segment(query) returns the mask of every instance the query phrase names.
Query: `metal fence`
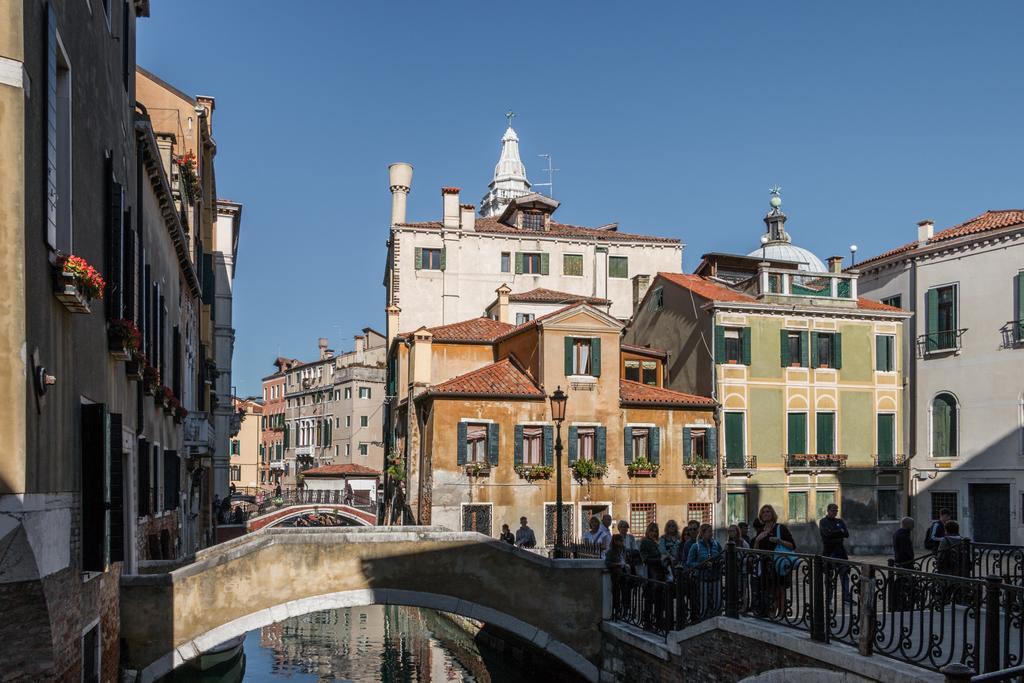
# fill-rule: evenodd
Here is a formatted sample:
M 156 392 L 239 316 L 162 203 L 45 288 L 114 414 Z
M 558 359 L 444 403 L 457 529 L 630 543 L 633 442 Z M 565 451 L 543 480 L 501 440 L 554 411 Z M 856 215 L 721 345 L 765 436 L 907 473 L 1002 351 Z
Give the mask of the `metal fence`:
M 968 539 L 963 539 L 952 546 L 950 554 L 945 558 L 946 562 L 945 571 L 967 577 L 982 578 L 998 575 L 1003 583 L 1024 587 L 1024 547 L 1019 546 L 974 542 Z M 920 571 L 930 572 L 937 571 L 943 558 L 937 550 L 915 558 L 908 568 Z
M 286 488 L 279 491 L 268 491 L 250 487 L 238 487 L 228 499 L 231 511 L 237 506 L 241 508 L 245 518 L 257 516 L 285 506 L 329 504 L 346 505 L 367 512 L 377 514 L 377 503 L 371 499 L 366 491 L 324 490 L 300 488 Z

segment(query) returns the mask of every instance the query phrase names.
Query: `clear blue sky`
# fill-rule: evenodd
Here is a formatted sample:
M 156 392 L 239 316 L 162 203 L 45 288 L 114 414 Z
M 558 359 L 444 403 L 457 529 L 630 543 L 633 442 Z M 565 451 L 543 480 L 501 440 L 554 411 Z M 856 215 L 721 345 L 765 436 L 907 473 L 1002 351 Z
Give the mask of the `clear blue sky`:
M 188 93 L 216 96 L 217 177 L 219 194 L 245 204 L 235 287 L 235 383 L 240 394 L 256 393 L 277 354 L 312 359 L 320 335 L 342 352 L 365 325 L 383 329 L 383 271 L 390 206 L 385 167 L 400 159 L 416 166 L 408 214 L 413 221 L 439 218 L 441 185 L 462 186 L 464 201 L 479 202 L 494 169 L 506 110 L 512 109 L 531 181 L 542 181 L 540 153 L 554 154 L 560 220 L 589 226 L 618 221 L 624 230 L 679 237 L 686 243 L 686 270 L 706 251 L 748 251 L 757 247 L 770 186 L 780 184 L 793 240 L 824 258 L 857 243 L 864 258 L 916 237 L 916 221 L 931 217 L 941 229 L 990 209 L 1024 207 L 1023 59 L 1019 50 L 1024 3 L 880 2 L 667 3 L 553 2 L 252 2 L 153 0 L 151 17 L 139 22 L 138 62 Z

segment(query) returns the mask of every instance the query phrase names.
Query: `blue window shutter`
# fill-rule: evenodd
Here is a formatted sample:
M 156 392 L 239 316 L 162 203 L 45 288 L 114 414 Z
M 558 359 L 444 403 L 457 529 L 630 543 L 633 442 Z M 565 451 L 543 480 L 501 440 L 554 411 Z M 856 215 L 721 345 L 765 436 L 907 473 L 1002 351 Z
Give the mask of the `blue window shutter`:
M 841 333 L 837 332 L 833 336 L 833 367 L 836 369 L 841 369 L 842 365 L 842 356 Z
M 467 423 L 463 422 L 459 422 L 457 428 L 457 465 L 461 466 L 466 464 L 467 436 Z
M 569 446 L 568 451 L 569 463 L 570 465 L 575 462 L 578 457 L 578 428 L 575 426 L 570 426 L 568 430 L 568 436 Z
M 499 460 L 499 424 L 493 423 L 488 425 L 487 431 L 488 443 L 488 458 L 489 464 L 493 467 L 497 467 Z
M 598 338 L 594 338 L 591 343 L 591 375 L 595 377 L 600 377 L 601 371 L 601 340 Z
M 595 429 L 595 461 L 602 466 L 606 465 L 607 460 L 606 453 L 606 427 L 600 426 Z
M 547 466 L 553 466 L 553 427 L 549 425 L 543 427 L 543 438 L 544 442 L 543 446 L 544 450 L 544 464 Z
M 649 451 L 649 458 L 651 463 L 656 464 L 660 464 L 660 428 L 656 427 L 652 427 L 649 431 L 650 446 Z
M 626 427 L 624 430 L 624 440 L 623 444 L 624 464 L 629 465 L 633 460 L 632 437 L 632 427 Z
M 684 464 L 689 464 L 691 460 L 692 454 L 691 431 L 690 427 L 683 427 L 683 442 Z
M 517 467 L 522 465 L 523 457 L 523 425 L 516 425 L 514 428 L 514 465 Z
M 422 263 L 423 259 L 423 249 L 420 247 L 415 247 L 415 269 L 417 270 L 422 269 L 423 265 Z
M 707 457 L 709 461 L 717 463 L 718 459 L 718 448 L 717 427 L 711 427 L 706 430 L 706 442 L 705 442 Z
M 574 338 L 569 336 L 564 338 L 564 371 L 567 376 L 573 374 L 573 362 Z

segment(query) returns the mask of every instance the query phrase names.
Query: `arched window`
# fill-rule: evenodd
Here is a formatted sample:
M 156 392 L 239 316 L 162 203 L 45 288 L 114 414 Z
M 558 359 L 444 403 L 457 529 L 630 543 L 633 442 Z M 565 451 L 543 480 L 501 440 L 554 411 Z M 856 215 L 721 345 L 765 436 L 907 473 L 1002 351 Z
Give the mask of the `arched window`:
M 958 453 L 958 413 L 956 397 L 948 393 L 941 393 L 934 398 L 932 404 L 932 456 L 938 458 L 956 457 Z

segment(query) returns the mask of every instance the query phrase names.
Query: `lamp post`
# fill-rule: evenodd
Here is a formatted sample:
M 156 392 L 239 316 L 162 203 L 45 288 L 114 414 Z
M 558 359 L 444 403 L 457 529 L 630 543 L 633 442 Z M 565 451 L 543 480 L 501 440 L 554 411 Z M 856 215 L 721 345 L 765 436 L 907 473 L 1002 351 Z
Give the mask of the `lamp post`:
M 858 250 L 858 246 L 855 244 L 851 244 L 849 248 L 851 255 L 851 266 L 856 266 L 856 253 Z
M 769 237 L 766 235 L 762 235 L 760 239 L 761 244 L 762 248 L 762 261 L 766 261 L 766 247 L 769 241 Z
M 558 386 L 550 398 L 552 418 L 556 426 L 556 440 L 554 446 L 556 461 L 556 509 L 555 534 L 556 538 L 554 556 L 557 559 L 562 557 L 563 537 L 563 507 L 562 484 L 562 445 L 560 429 L 565 416 L 565 410 L 568 397 Z

